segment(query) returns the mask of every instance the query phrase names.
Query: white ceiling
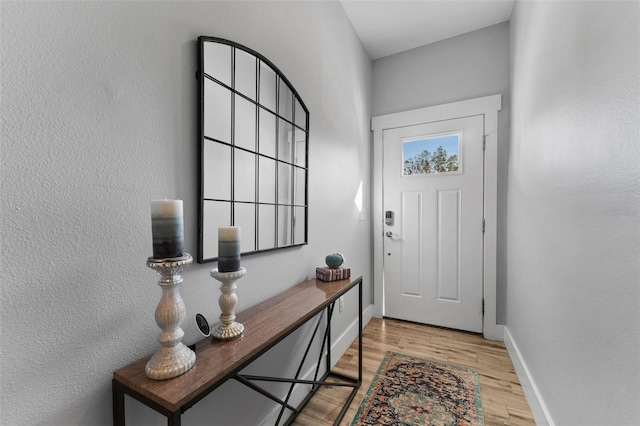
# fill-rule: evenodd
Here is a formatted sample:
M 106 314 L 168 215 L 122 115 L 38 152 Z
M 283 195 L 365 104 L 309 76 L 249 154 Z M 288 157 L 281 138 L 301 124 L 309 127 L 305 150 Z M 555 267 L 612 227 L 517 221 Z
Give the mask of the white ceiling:
M 509 20 L 515 0 L 346 0 L 340 0 L 344 8 L 371 59 L 376 59 L 496 24 Z

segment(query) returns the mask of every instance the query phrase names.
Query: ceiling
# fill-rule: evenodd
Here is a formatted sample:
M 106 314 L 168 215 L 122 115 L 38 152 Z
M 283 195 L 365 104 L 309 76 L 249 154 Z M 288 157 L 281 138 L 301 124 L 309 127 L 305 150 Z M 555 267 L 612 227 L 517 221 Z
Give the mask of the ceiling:
M 514 0 L 348 0 L 341 0 L 344 9 L 371 59 L 376 59 L 496 24 L 509 20 L 513 6 Z

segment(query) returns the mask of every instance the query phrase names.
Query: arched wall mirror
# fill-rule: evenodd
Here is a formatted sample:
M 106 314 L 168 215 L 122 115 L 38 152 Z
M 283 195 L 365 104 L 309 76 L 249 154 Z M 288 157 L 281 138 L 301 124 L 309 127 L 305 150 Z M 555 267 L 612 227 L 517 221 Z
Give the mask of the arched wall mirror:
M 222 226 L 241 226 L 241 243 L 242 255 L 307 244 L 308 196 L 308 145 L 309 113 L 295 89 L 273 63 L 255 51 L 231 41 L 202 35 L 198 40 L 199 50 L 199 73 L 200 197 L 198 262 L 203 263 L 218 260 L 218 228 Z

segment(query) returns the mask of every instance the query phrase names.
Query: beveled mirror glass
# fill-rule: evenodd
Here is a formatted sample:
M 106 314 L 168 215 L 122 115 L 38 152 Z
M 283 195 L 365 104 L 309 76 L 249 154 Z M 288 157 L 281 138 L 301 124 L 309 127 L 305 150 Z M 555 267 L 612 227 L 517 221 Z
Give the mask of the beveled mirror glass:
M 294 246 L 307 244 L 308 204 L 308 143 L 309 112 L 295 89 L 273 63 L 253 50 L 228 40 L 202 36 L 198 38 L 199 54 L 198 74 L 199 88 L 200 189 L 198 262 L 203 263 L 218 260 L 217 231 L 220 226 L 241 226 L 241 250 L 243 255 Z

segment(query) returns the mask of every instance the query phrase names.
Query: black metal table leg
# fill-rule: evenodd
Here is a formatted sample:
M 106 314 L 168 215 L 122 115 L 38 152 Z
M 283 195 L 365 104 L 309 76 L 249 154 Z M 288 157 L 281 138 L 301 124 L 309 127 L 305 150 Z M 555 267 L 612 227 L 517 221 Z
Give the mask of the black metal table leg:
M 113 426 L 125 426 L 124 396 L 124 392 L 120 384 L 116 381 L 112 379 L 112 395 L 113 417 Z
M 167 425 L 170 426 L 181 426 L 181 413 L 182 412 L 178 411 L 167 416 Z

